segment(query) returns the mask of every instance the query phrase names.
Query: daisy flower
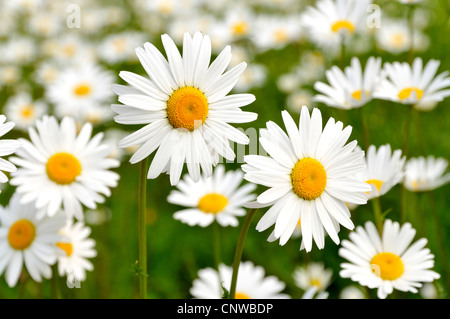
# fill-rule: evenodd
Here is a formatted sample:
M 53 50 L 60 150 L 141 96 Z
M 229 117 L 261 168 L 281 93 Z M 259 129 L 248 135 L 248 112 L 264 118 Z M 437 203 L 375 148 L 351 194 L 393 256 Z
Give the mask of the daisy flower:
M 78 281 L 84 281 L 86 278 L 86 271 L 91 271 L 95 268 L 92 263 L 87 259 L 97 256 L 97 252 L 95 249 L 95 241 L 89 237 L 92 228 L 84 225 L 84 223 L 79 221 L 74 223 L 73 221 L 69 219 L 65 226 L 60 231 L 64 238 L 64 239 L 56 243 L 58 250 L 58 271 L 60 276 L 73 276 L 74 279 Z
M 368 199 L 381 196 L 387 193 L 391 188 L 399 183 L 403 178 L 404 173 L 403 172 L 404 164 L 406 160 L 405 156 L 402 157 L 402 150 L 395 150 L 393 153 L 389 144 L 379 146 L 378 151 L 374 145 L 370 145 L 366 154 L 367 169 L 359 174 L 360 178 L 372 186 L 372 190 L 367 193 Z
M 411 244 L 416 232 L 407 222 L 400 227 L 399 223 L 387 219 L 384 223 L 382 236 L 380 236 L 372 222 L 366 222 L 364 227 L 358 226 L 355 231 L 350 233 L 349 240 L 342 240 L 342 246 L 339 250 L 339 255 L 349 261 L 341 264 L 340 276 L 344 278 L 350 278 L 361 285 L 373 289 L 377 288 L 377 295 L 379 299 L 384 299 L 395 290 L 417 293 L 423 282 L 430 282 L 441 277 L 439 274 L 431 270 L 434 265 L 434 257 L 428 248 L 424 248 L 427 243 L 425 237 Z
M 52 275 L 51 266 L 56 262 L 57 254 L 56 242 L 62 238 L 58 232 L 64 225 L 66 221 L 65 215 L 60 212 L 56 213 L 52 217 L 46 216 L 40 219 L 36 218 L 36 211 L 34 203 L 22 204 L 20 196 L 15 192 L 10 200 L 8 207 L 0 207 L 0 274 L 5 273 L 5 278 L 8 286 L 13 287 L 16 285 L 24 265 L 32 279 L 40 283 L 43 278 L 49 279 Z
M 450 95 L 450 89 L 444 89 L 450 87 L 450 78 L 447 71 L 435 76 L 441 61 L 434 60 L 430 60 L 424 68 L 421 57 L 416 57 L 411 67 L 407 62 L 402 62 L 384 63 L 384 69 L 382 73 L 382 78 L 376 91 L 373 96 L 380 99 L 389 100 L 404 104 L 414 104 L 421 103 L 440 102 L 446 97 Z
M 14 153 L 21 147 L 21 143 L 19 141 L 11 139 L 2 139 L 0 142 L 0 156 L 6 156 L 10 155 Z M 8 177 L 2 172 L 13 172 L 17 170 L 16 166 L 7 160 L 0 158 L 0 183 L 5 183 L 8 181 Z M 0 115 L 0 137 L 4 135 L 8 132 L 14 127 L 15 123 L 13 122 L 6 122 L 5 124 L 6 118 L 4 115 Z
M 316 262 L 312 262 L 304 266 L 296 268 L 293 275 L 294 281 L 297 286 L 307 292 L 311 287 L 316 287 L 318 292 L 324 291 L 328 287 L 331 282 L 332 274 L 332 270 L 325 268 L 323 263 Z
M 280 16 L 263 14 L 255 18 L 254 27 L 251 35 L 251 39 L 260 53 L 273 49 L 277 50 L 283 48 L 290 43 L 300 40 L 303 36 L 302 29 L 298 22 L 298 15 Z
M 411 158 L 406 162 L 405 169 L 405 173 L 403 181 L 403 185 L 409 190 L 414 192 L 429 191 L 441 187 L 450 181 L 450 173 L 446 173 L 448 162 L 445 158 L 430 156 L 425 157 L 421 156 L 416 158 Z
M 55 117 L 46 115 L 36 122 L 36 130 L 33 126 L 28 130 L 31 141 L 20 139 L 23 145 L 10 160 L 19 167 L 11 180 L 11 184 L 17 186 L 17 192 L 23 194 L 22 203 L 28 203 L 34 200 L 38 217 L 53 216 L 63 207 L 68 217 L 74 216 L 79 220 L 83 219 L 83 210 L 82 205 L 92 209 L 96 208 L 97 203 L 103 203 L 105 199 L 102 195 L 108 197 L 111 193 L 110 188 L 117 185 L 119 175 L 109 169 L 119 166 L 119 161 L 108 157 L 110 150 L 107 145 L 101 144 L 103 133 L 99 133 L 91 138 L 93 124 L 87 123 L 82 126 L 78 135 L 75 122 L 72 118 L 64 117 L 59 125 Z
M 358 58 L 353 57 L 351 61 L 351 66 L 345 68 L 344 72 L 336 66 L 325 72 L 327 78 L 330 84 L 326 84 L 319 81 L 314 84 L 314 88 L 321 93 L 313 97 L 314 101 L 321 102 L 329 106 L 338 108 L 347 109 L 362 107 L 370 101 L 378 83 L 381 69 L 381 58 L 369 57 L 363 73 L 361 64 Z
M 258 196 L 256 201 L 247 206 L 260 207 L 271 206 L 258 222 L 256 229 L 262 231 L 275 224 L 273 236 L 280 239 L 280 245 L 284 245 L 293 233 L 300 219 L 304 248 L 309 252 L 312 247 L 313 238 L 319 249 L 324 247 L 325 231 L 335 243 L 339 243 L 338 230 L 340 224 L 349 229 L 354 228 L 346 202 L 365 204 L 367 200 L 365 192 L 372 190 L 369 185 L 354 176 L 359 172 L 365 169 L 364 152 L 355 150 L 358 141 L 353 141 L 344 146 L 353 130 L 349 125 L 343 129 L 343 123 L 330 118 L 322 132 L 322 116 L 318 109 L 314 107 L 311 117 L 307 107 L 302 107 L 299 128 L 286 110 L 282 114 L 287 134 L 276 124 L 270 121 L 267 124 L 267 128 L 260 131 L 260 143 L 269 156 L 249 155 L 244 157 L 245 164 L 241 166 L 245 174 L 244 179 L 270 188 Z
M 285 288 L 285 284 L 274 276 L 266 276 L 263 267 L 255 265 L 249 261 L 242 261 L 239 266 L 237 281 L 236 286 L 235 299 L 290 299 L 290 297 L 282 292 Z M 197 279 L 195 279 L 189 293 L 195 298 L 202 299 L 222 299 L 224 292 L 224 287 L 228 292 L 231 286 L 232 272 L 232 268 L 221 263 L 218 271 L 209 267 L 199 270 Z
M 55 113 L 60 117 L 69 116 L 78 117 L 84 110 L 92 105 L 99 104 L 109 105 L 113 94 L 111 87 L 114 81 L 114 76 L 110 71 L 103 68 L 96 64 L 86 64 L 81 66 L 75 65 L 67 68 L 59 73 L 57 79 L 52 83 L 48 85 L 46 94 L 50 103 L 55 104 Z
M 34 125 L 35 120 L 41 117 L 48 112 L 48 105 L 42 101 L 38 100 L 34 102 L 31 96 L 28 92 L 22 92 L 9 98 L 5 106 L 5 115 L 15 123 L 15 128 L 25 131 L 31 126 Z
M 239 170 L 225 172 L 224 165 L 218 165 L 214 170 L 213 175 L 209 177 L 202 177 L 198 182 L 194 182 L 187 173 L 177 185 L 178 190 L 171 191 L 168 197 L 169 203 L 190 207 L 179 211 L 174 214 L 174 218 L 191 226 L 198 225 L 205 227 L 209 225 L 216 220 L 221 226 L 231 226 L 235 227 L 239 224 L 237 217 L 246 215 L 246 210 L 241 206 L 255 199 L 256 195 L 250 193 L 256 189 L 255 184 L 247 184 L 239 187 L 243 180 L 243 172 Z
M 301 16 L 301 23 L 306 30 L 310 39 L 318 45 L 324 48 L 337 48 L 343 42 L 366 26 L 367 8 L 371 1 L 369 0 L 321 0 L 317 2 L 315 7 L 309 6 Z
M 211 43 L 209 36 L 197 32 L 192 37 L 186 32 L 183 41 L 183 51 L 181 55 L 172 39 L 167 34 L 161 36 L 168 60 L 150 43 L 145 43 L 143 48 L 137 48 L 136 53 L 150 79 L 133 73 L 122 71 L 120 75 L 131 87 L 116 85 L 114 89 L 123 105 L 112 105 L 113 110 L 118 114 L 115 118 L 116 122 L 123 124 L 146 124 L 144 127 L 126 137 L 119 142 L 119 147 L 127 147 L 135 145 L 142 145 L 129 161 L 134 164 L 141 161 L 156 150 L 146 177 L 152 180 L 164 172 L 170 173 L 170 181 L 173 186 L 178 182 L 185 162 L 189 173 L 195 182 L 200 179 L 200 166 L 205 176 L 211 176 L 213 166 L 217 165 L 220 156 L 233 161 L 236 155 L 229 145 L 229 140 L 241 144 L 249 144 L 249 137 L 228 123 L 246 123 L 256 119 L 257 113 L 242 112 L 241 107 L 251 103 L 256 99 L 253 95 L 244 93 L 228 95 L 247 65 L 243 62 L 224 73 L 231 58 L 230 47 L 226 47 L 210 65 Z
M 411 32 L 407 21 L 403 20 L 393 20 L 383 17 L 382 27 L 375 29 L 375 39 L 378 47 L 390 53 L 397 54 L 409 51 L 412 42 L 415 52 L 424 50 L 428 47 L 429 38 L 418 28 L 414 28 L 413 34 L 413 38 L 411 38 Z

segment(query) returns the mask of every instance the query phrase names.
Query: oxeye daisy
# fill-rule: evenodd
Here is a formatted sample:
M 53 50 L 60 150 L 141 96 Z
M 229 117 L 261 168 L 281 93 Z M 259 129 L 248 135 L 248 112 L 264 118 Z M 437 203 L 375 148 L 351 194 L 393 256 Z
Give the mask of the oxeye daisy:
M 88 259 L 94 257 L 98 254 L 95 248 L 95 241 L 89 237 L 92 228 L 84 225 L 84 223 L 79 221 L 73 223 L 73 220 L 69 219 L 64 227 L 60 230 L 60 234 L 63 235 L 63 239 L 55 244 L 58 248 L 58 271 L 60 276 L 73 276 L 74 280 L 83 281 L 86 279 L 86 271 L 92 271 L 94 268 L 93 264 Z
M 136 48 L 136 54 L 150 78 L 124 71 L 119 74 L 131 87 L 116 85 L 114 89 L 123 105 L 112 105 L 113 110 L 118 114 L 114 121 L 123 124 L 146 124 L 142 128 L 118 142 L 120 147 L 142 145 L 130 159 L 130 163 L 137 163 L 148 157 L 151 153 L 156 152 L 149 168 L 147 177 L 152 180 L 164 172 L 170 173 L 170 181 L 173 186 L 178 182 L 185 162 L 189 173 L 195 182 L 200 179 L 200 166 L 205 176 L 211 176 L 213 166 L 217 165 L 220 155 L 229 160 L 233 160 L 235 155 L 229 144 L 229 140 L 241 144 L 249 144 L 249 137 L 228 123 L 246 123 L 256 119 L 257 113 L 243 112 L 240 108 L 256 100 L 253 95 L 244 93 L 228 95 L 247 65 L 244 61 L 223 74 L 231 59 L 230 46 L 226 47 L 210 65 L 211 51 L 211 42 L 209 36 L 197 32 L 191 37 L 188 33 L 184 34 L 182 56 L 171 38 L 167 35 L 162 35 L 162 42 L 167 55 L 167 60 L 153 44 L 145 43 L 143 48 Z
M 252 203 L 253 208 L 271 206 L 258 222 L 256 229 L 262 231 L 275 224 L 273 236 L 280 239 L 280 244 L 284 245 L 291 236 L 297 226 L 300 218 L 301 222 L 302 238 L 306 251 L 310 251 L 314 240 L 320 250 L 324 247 L 325 231 L 335 243 L 339 243 L 338 224 L 352 230 L 354 226 L 350 218 L 350 212 L 345 202 L 364 204 L 368 202 L 365 193 L 372 189 L 369 185 L 354 176 L 359 172 L 365 169 L 364 152 L 355 150 L 358 141 L 353 141 L 345 145 L 352 131 L 350 125 L 343 129 L 343 123 L 330 118 L 322 132 L 322 116 L 318 109 L 314 107 L 311 117 L 307 107 L 302 107 L 299 128 L 286 110 L 282 114 L 287 134 L 276 124 L 270 121 L 267 124 L 267 128 L 260 131 L 260 143 L 269 156 L 249 155 L 245 156 L 242 168 L 245 173 L 244 178 L 253 183 L 260 184 L 270 188 L 257 197 L 256 203 Z
M 32 279 L 40 283 L 43 278 L 49 279 L 52 275 L 51 265 L 56 262 L 57 250 L 56 244 L 62 237 L 59 232 L 66 222 L 66 217 L 62 212 L 55 213 L 53 217 L 46 216 L 40 219 L 36 219 L 36 211 L 34 203 L 22 204 L 20 195 L 14 193 L 7 207 L 0 207 L 0 275 L 5 271 L 5 278 L 8 286 L 12 287 L 16 285 L 24 265 Z
M 365 227 L 359 226 L 349 234 L 349 240 L 342 240 L 342 246 L 339 250 L 339 255 L 349 261 L 341 264 L 340 277 L 349 278 L 362 285 L 377 290 L 377 298 L 384 299 L 395 290 L 417 293 L 424 282 L 430 282 L 441 277 L 439 274 L 430 269 L 434 266 L 434 257 L 426 246 L 427 240 L 422 238 L 411 244 L 416 233 L 409 223 L 405 223 L 400 227 L 399 223 L 387 219 L 384 223 L 381 237 L 372 222 L 366 222 Z
M 404 187 L 413 192 L 428 191 L 441 187 L 450 181 L 450 173 L 446 173 L 448 162 L 447 160 L 441 157 L 435 157 L 431 155 L 426 157 L 421 156 L 416 158 L 411 158 L 406 162 L 403 183 Z
M 374 95 L 376 98 L 388 100 L 404 104 L 418 104 L 436 102 L 440 102 L 446 97 L 450 95 L 450 78 L 447 71 L 443 72 L 436 76 L 437 70 L 441 62 L 436 60 L 430 60 L 423 68 L 423 63 L 422 58 L 418 57 L 414 59 L 412 66 L 405 62 L 385 63 L 381 81 Z
M 256 265 L 249 261 L 245 261 L 240 263 L 236 286 L 235 299 L 288 299 L 291 297 L 282 292 L 286 285 L 275 276 L 266 276 L 264 268 Z M 221 299 L 224 294 L 224 289 L 229 292 L 230 288 L 232 273 L 232 268 L 223 264 L 219 264 L 219 271 L 212 268 L 205 268 L 198 271 L 198 278 L 194 280 L 193 284 L 190 290 L 190 294 L 195 298 L 202 299 Z
M 10 155 L 17 151 L 18 148 L 20 148 L 21 144 L 19 141 L 11 139 L 0 139 L 0 156 L 5 156 Z M 8 179 L 4 172 L 12 172 L 16 171 L 16 166 L 7 160 L 0 158 L 0 183 L 7 183 Z M 15 125 L 15 123 L 10 121 L 5 123 L 6 119 L 5 115 L 0 115 L 0 137 L 1 137 L 11 130 Z
M 372 190 L 367 193 L 369 199 L 381 196 L 387 193 L 391 188 L 399 183 L 403 178 L 403 170 L 406 159 L 401 150 L 395 150 L 393 153 L 389 144 L 379 146 L 378 151 L 374 145 L 370 145 L 366 154 L 367 169 L 359 174 L 360 178 L 372 186 Z
M 213 175 L 209 177 L 201 177 L 200 181 L 194 182 L 187 173 L 177 185 L 178 190 L 171 191 L 168 197 L 169 203 L 190 207 L 179 211 L 174 214 L 174 218 L 192 226 L 197 225 L 204 227 L 208 226 L 215 220 L 222 226 L 231 226 L 235 227 L 239 224 L 237 217 L 246 215 L 246 211 L 243 207 L 243 205 L 254 200 L 257 196 L 251 193 L 257 186 L 253 184 L 247 184 L 240 187 L 243 180 L 243 172 L 239 170 L 225 172 L 224 165 L 218 165 L 214 170 Z
M 78 135 L 75 122 L 72 118 L 64 117 L 59 125 L 55 117 L 46 115 L 41 119 L 36 121 L 36 128 L 30 127 L 28 131 L 31 141 L 24 139 L 19 139 L 23 145 L 10 160 L 19 167 L 11 180 L 11 184 L 17 186 L 17 192 L 23 194 L 22 203 L 28 203 L 35 200 L 38 217 L 47 215 L 52 216 L 63 207 L 68 217 L 74 216 L 78 219 L 83 219 L 83 210 L 82 205 L 92 209 L 96 208 L 98 203 L 102 203 L 111 193 L 110 188 L 117 185 L 119 175 L 110 169 L 119 166 L 119 161 L 108 157 L 111 151 L 106 144 L 100 144 L 104 133 L 99 133 L 91 138 L 93 124 L 87 123 L 82 126 Z
M 309 6 L 301 16 L 301 23 L 306 30 L 310 39 L 321 47 L 332 49 L 338 48 L 340 44 L 366 26 L 367 9 L 371 1 L 367 0 L 319 0 L 314 7 Z
M 15 123 L 15 128 L 26 131 L 28 127 L 34 125 L 35 120 L 43 116 L 48 110 L 48 105 L 41 100 L 33 101 L 31 95 L 27 92 L 22 92 L 9 98 L 5 106 L 5 115 Z
M 381 68 L 381 58 L 369 57 L 363 73 L 359 58 L 353 57 L 351 61 L 351 66 L 346 67 L 344 71 L 335 66 L 325 72 L 329 85 L 319 81 L 314 84 L 314 88 L 322 94 L 315 95 L 313 100 L 324 103 L 329 106 L 338 108 L 347 109 L 361 107 L 368 103 L 371 99 L 379 80 Z

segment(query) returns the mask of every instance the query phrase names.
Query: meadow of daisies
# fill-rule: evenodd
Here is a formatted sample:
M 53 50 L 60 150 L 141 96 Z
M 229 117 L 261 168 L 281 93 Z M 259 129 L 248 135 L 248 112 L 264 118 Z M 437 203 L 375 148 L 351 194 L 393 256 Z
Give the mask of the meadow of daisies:
M 450 63 L 448 59 L 450 2 L 443 0 L 307 0 L 218 0 L 148 0 L 84 1 L 9 0 L 0 2 L 0 205 L 0 298 L 166 299 L 219 298 L 254 299 L 448 299 L 450 291 L 450 223 L 448 197 L 450 174 L 447 168 L 450 146 L 449 140 Z

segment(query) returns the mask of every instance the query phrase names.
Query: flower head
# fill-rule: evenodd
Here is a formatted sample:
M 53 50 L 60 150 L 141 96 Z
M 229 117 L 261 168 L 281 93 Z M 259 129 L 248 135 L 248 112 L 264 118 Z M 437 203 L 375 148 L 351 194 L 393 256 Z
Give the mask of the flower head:
M 313 238 L 320 250 L 324 247 L 325 232 L 329 234 L 335 243 L 339 243 L 338 231 L 340 224 L 351 230 L 354 226 L 350 218 L 350 213 L 345 202 L 365 204 L 367 200 L 364 193 L 371 190 L 369 185 L 354 176 L 365 168 L 364 152 L 355 150 L 357 142 L 353 141 L 345 145 L 352 129 L 348 126 L 343 130 L 343 124 L 330 118 L 322 131 L 322 119 L 320 111 L 315 108 L 310 116 L 307 106 L 303 106 L 300 117 L 299 128 L 286 110 L 282 114 L 287 134 L 274 122 L 267 122 L 267 129 L 261 130 L 260 144 L 270 156 L 248 155 L 243 158 L 246 163 L 242 167 L 245 173 L 244 178 L 253 183 L 264 185 L 270 188 L 258 196 L 255 205 L 261 207 L 271 206 L 256 226 L 257 230 L 262 231 L 275 224 L 273 236 L 280 239 L 280 245 L 285 244 L 301 221 L 302 238 L 306 251 L 311 251 Z
M 243 205 L 255 199 L 257 196 L 251 193 L 257 186 L 253 184 L 247 184 L 239 187 L 243 180 L 243 172 L 239 170 L 225 172 L 224 165 L 218 165 L 215 169 L 212 176 L 208 177 L 202 177 L 196 184 L 187 173 L 184 177 L 177 185 L 178 190 L 172 191 L 169 195 L 168 202 L 189 207 L 179 211 L 174 214 L 174 218 L 190 225 L 199 225 L 203 227 L 210 225 L 215 219 L 221 226 L 238 226 L 238 221 L 237 217 L 246 215 L 246 211 L 243 207 Z
M 63 213 L 59 212 L 50 217 L 46 216 L 40 219 L 36 219 L 36 210 L 34 203 L 22 204 L 20 194 L 14 193 L 7 207 L 0 207 L 0 220 L 1 224 L 0 229 L 1 236 L 0 237 L 0 254 L 2 262 L 0 264 L 0 274 L 5 271 L 5 276 L 7 284 L 11 287 L 15 286 L 18 280 L 24 265 L 30 275 L 35 281 L 39 282 L 44 278 L 49 279 L 52 275 L 51 265 L 55 263 L 57 259 L 57 250 L 56 243 L 63 237 L 58 233 L 66 221 L 66 217 Z
M 108 157 L 111 151 L 106 144 L 101 144 L 103 133 L 99 133 L 91 138 L 92 130 L 92 124 L 88 123 L 82 126 L 78 134 L 74 118 L 65 117 L 59 124 L 55 117 L 46 115 L 41 119 L 36 121 L 36 128 L 30 126 L 29 131 L 31 141 L 24 139 L 20 139 L 23 145 L 10 160 L 20 167 L 13 174 L 11 184 L 17 186 L 17 192 L 24 195 L 21 200 L 23 204 L 35 201 L 38 217 L 46 215 L 51 216 L 63 208 L 69 218 L 74 216 L 78 219 L 83 219 L 83 210 L 82 205 L 92 209 L 96 208 L 98 203 L 103 203 L 106 197 L 111 195 L 110 188 L 117 186 L 119 175 L 109 169 L 119 166 L 120 161 Z
M 403 185 L 409 190 L 415 192 L 432 190 L 444 185 L 450 181 L 450 173 L 446 173 L 448 162 L 447 160 L 441 157 L 435 157 L 431 155 L 426 157 L 421 156 L 416 158 L 411 158 L 406 162 L 405 169 L 405 173 L 403 181 Z
M 236 286 L 235 299 L 289 299 L 290 297 L 286 294 L 282 293 L 286 285 L 275 276 L 266 276 L 264 268 L 256 265 L 249 261 L 244 261 L 240 263 L 239 268 Z M 195 279 L 190 290 L 191 295 L 195 298 L 206 299 L 221 299 L 224 293 L 224 288 L 228 291 L 230 290 L 232 275 L 232 268 L 220 263 L 218 271 L 209 267 L 199 270 L 198 275 L 199 278 Z
M 354 232 L 350 233 L 349 240 L 342 240 L 342 246 L 339 250 L 339 255 L 349 261 L 341 264 L 340 276 L 344 278 L 350 278 L 362 285 L 373 289 L 378 288 L 377 294 L 378 298 L 384 299 L 396 289 L 402 291 L 418 292 L 417 288 L 421 287 L 423 282 L 430 282 L 441 277 L 431 269 L 434 265 L 434 257 L 426 247 L 427 241 L 424 237 L 411 244 L 416 232 L 408 222 L 400 227 L 400 223 L 387 219 L 384 223 L 382 234 L 380 235 L 372 222 L 366 222 L 364 227 L 358 226 Z
M 362 107 L 371 100 L 379 80 L 381 68 L 381 59 L 371 57 L 367 62 L 364 72 L 363 72 L 358 58 L 353 57 L 351 61 L 351 66 L 345 68 L 344 72 L 335 66 L 326 71 L 326 76 L 329 82 L 329 85 L 319 81 L 314 84 L 315 89 L 321 93 L 315 96 L 313 100 L 324 103 L 329 106 L 338 108 L 347 109 Z
M 405 62 L 385 63 L 380 83 L 374 95 L 376 98 L 388 100 L 404 104 L 419 105 L 434 102 L 439 102 L 450 95 L 450 90 L 446 89 L 450 86 L 450 78 L 447 71 L 435 76 L 441 61 L 431 60 L 423 67 L 423 60 L 418 56 L 413 62 L 412 66 Z

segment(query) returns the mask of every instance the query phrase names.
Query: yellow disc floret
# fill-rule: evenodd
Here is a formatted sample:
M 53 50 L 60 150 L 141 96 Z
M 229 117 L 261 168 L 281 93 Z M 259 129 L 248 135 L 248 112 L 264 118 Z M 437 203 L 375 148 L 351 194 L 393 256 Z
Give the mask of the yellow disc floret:
M 325 170 L 322 164 L 318 160 L 311 158 L 307 157 L 298 161 L 295 165 L 291 173 L 291 179 L 294 193 L 300 197 L 306 200 L 312 200 L 320 196 L 323 192 L 326 186 L 327 180 L 327 175 Z
M 236 292 L 235 295 L 235 299 L 251 299 L 250 296 L 247 295 L 247 294 L 239 292 Z
M 8 235 L 8 240 L 11 247 L 17 250 L 23 250 L 29 247 L 32 243 L 34 239 L 36 234 L 35 227 L 33 223 L 26 219 L 17 220 L 10 228 Z
M 29 117 L 33 116 L 34 112 L 34 106 L 31 104 L 25 104 L 20 111 L 21 115 L 25 118 L 29 118 Z
M 169 122 L 174 128 L 183 128 L 192 131 L 202 125 L 205 121 L 208 114 L 208 102 L 203 92 L 194 87 L 182 87 L 173 92 L 167 103 L 167 114 Z
M 371 180 L 367 180 L 366 183 L 375 185 L 378 191 L 378 193 L 381 189 L 383 182 L 383 181 L 376 179 L 369 179 Z
M 224 196 L 220 194 L 214 193 L 209 193 L 200 199 L 198 204 L 198 208 L 203 211 L 203 212 L 216 214 L 220 212 L 225 208 L 228 203 L 228 199 Z
M 407 98 L 411 97 L 412 92 L 415 92 L 418 100 L 419 99 L 420 100 L 423 94 L 423 91 L 420 89 L 416 87 L 408 87 L 401 90 L 398 95 L 399 99 L 403 100 Z
M 247 34 L 249 31 L 249 26 L 247 22 L 243 21 L 238 21 L 232 25 L 232 30 L 233 34 L 238 35 L 238 36 Z
M 378 254 L 373 257 L 370 263 L 371 265 L 372 272 L 381 278 L 385 280 L 394 280 L 398 278 L 403 274 L 404 270 L 404 266 L 402 261 L 400 257 L 392 253 L 388 252 L 384 252 Z
M 81 165 L 78 159 L 71 154 L 62 152 L 55 154 L 48 159 L 46 166 L 46 171 L 49 179 L 59 184 L 70 184 L 75 181 L 76 177 L 81 173 Z
M 331 27 L 332 31 L 336 33 L 344 29 L 346 29 L 349 33 L 353 33 L 355 29 L 355 26 L 350 21 L 346 20 L 337 20 Z
M 74 88 L 74 91 L 75 95 L 82 97 L 83 96 L 89 95 L 91 91 L 91 86 L 88 84 L 83 83 L 78 85 Z

